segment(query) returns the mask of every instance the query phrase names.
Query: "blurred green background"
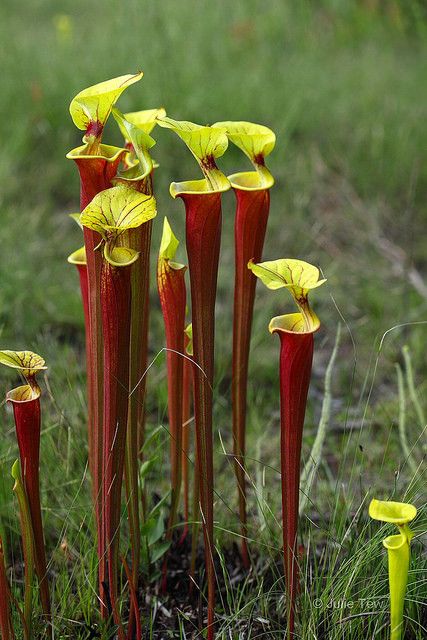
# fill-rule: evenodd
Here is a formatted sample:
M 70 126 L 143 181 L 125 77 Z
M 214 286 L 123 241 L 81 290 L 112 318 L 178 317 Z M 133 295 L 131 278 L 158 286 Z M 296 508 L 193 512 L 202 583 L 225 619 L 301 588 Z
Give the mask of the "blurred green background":
M 403 498 L 409 480 L 397 434 L 397 385 L 394 363 L 402 360 L 401 347 L 409 345 L 419 399 L 426 398 L 427 282 L 426 232 L 427 210 L 427 9 L 423 0 L 235 0 L 127 1 L 95 0 L 1 0 L 0 11 L 1 90 L 0 95 L 0 347 L 40 351 L 49 363 L 41 460 L 51 471 L 42 477 L 49 547 L 60 543 L 59 530 L 83 544 L 79 536 L 89 508 L 89 490 L 80 491 L 85 464 L 85 406 L 83 321 L 77 275 L 65 258 L 83 243 L 78 227 L 66 215 L 79 209 L 79 186 L 76 168 L 64 155 L 81 141 L 67 110 L 71 99 L 81 89 L 108 78 L 142 69 L 145 78 L 122 95 L 118 105 L 123 112 L 163 106 L 171 117 L 207 124 L 220 120 L 250 120 L 270 126 L 277 133 L 277 146 L 267 163 L 276 177 L 264 258 L 295 257 L 319 264 L 329 283 L 315 293 L 315 307 L 324 327 L 318 337 L 304 447 L 305 456 L 313 440 L 323 393 L 323 374 L 333 346 L 337 323 L 344 323 L 343 338 L 333 379 L 334 405 L 323 464 L 310 507 L 323 515 L 334 511 L 337 472 L 344 448 L 350 459 L 351 478 L 358 476 L 360 496 L 372 484 L 386 495 L 393 489 Z M 277 342 L 267 334 L 268 318 L 291 309 L 287 295 L 257 288 L 249 398 L 249 473 L 259 474 L 253 458 L 261 459 L 269 475 L 265 497 L 278 513 L 278 403 Z M 224 222 L 218 296 L 216 425 L 230 450 L 230 380 L 234 197 L 228 192 L 223 201 Z M 179 238 L 183 238 L 184 218 L 182 204 L 169 198 L 169 182 L 198 177 L 198 167 L 181 141 L 169 131 L 158 128 L 152 133 L 158 142 L 152 153 L 160 165 L 155 177 L 158 216 L 153 241 L 153 264 L 156 257 L 163 214 L 167 215 Z M 165 360 L 161 356 L 151 370 L 148 395 L 149 427 L 162 423 L 166 410 Z M 6 436 L 0 440 L 0 464 L 6 470 L 17 453 L 11 418 L 2 407 Z M 164 345 L 164 334 L 153 280 L 150 353 L 153 358 Z M 408 438 L 420 463 L 425 439 L 415 408 L 407 403 Z M 1 518 L 15 528 L 11 491 L 4 471 L 0 484 Z M 232 145 L 219 163 L 226 174 L 249 168 L 246 159 Z M 235 510 L 230 472 L 218 475 L 218 496 Z M 120 145 L 120 137 L 111 121 L 105 131 L 104 142 Z M 217 469 L 228 469 L 221 442 L 216 438 Z M 0 396 L 15 379 L 8 371 L 0 371 Z M 227 528 L 237 527 L 237 517 L 225 509 Z M 340 471 L 343 488 L 352 484 L 344 464 Z M 92 593 L 86 610 L 90 619 Z M 183 246 L 178 261 L 186 261 Z M 76 617 L 82 604 L 75 600 Z

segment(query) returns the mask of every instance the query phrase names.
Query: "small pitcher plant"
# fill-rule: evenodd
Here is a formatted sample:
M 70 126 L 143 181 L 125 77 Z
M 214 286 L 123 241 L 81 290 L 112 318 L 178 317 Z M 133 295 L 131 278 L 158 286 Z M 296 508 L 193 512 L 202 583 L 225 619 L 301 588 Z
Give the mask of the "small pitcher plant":
M 50 602 L 45 545 L 41 511 L 39 478 L 40 450 L 41 416 L 40 397 L 41 391 L 36 378 L 37 374 L 47 369 L 44 359 L 40 356 L 30 351 L 15 351 L 5 350 L 0 352 L 0 363 L 12 368 L 19 372 L 26 383 L 8 392 L 6 398 L 13 408 L 20 459 L 21 475 L 30 511 L 32 531 L 34 539 L 34 560 L 35 568 L 39 582 L 41 603 L 45 616 L 50 619 Z
M 411 504 L 373 499 L 369 506 L 369 514 L 372 519 L 397 525 L 399 534 L 389 536 L 382 541 L 388 553 L 388 564 L 390 599 L 390 640 L 400 640 L 403 636 L 403 621 L 404 603 L 407 585 L 410 560 L 410 545 L 413 535 L 408 525 L 416 516 L 417 512 L 416 507 Z
M 234 464 L 238 493 L 241 528 L 241 552 L 244 565 L 249 568 L 249 558 L 247 540 L 246 483 L 245 454 L 247 390 L 249 355 L 256 278 L 247 268 L 249 259 L 258 263 L 261 259 L 270 206 L 270 190 L 274 184 L 274 179 L 265 165 L 265 157 L 271 153 L 275 144 L 275 135 L 268 127 L 248 122 L 219 122 L 214 125 L 226 129 L 228 139 L 240 149 L 251 161 L 255 170 L 237 173 L 227 176 L 236 197 L 235 225 L 234 230 L 235 266 L 233 328 L 232 385 L 232 403 Z
M 299 572 L 296 549 L 299 506 L 300 468 L 302 438 L 307 398 L 311 374 L 314 343 L 314 334 L 320 328 L 320 321 L 309 304 L 308 297 L 309 292 L 323 284 L 325 280 L 319 278 L 319 270 L 314 266 L 302 261 L 293 259 L 281 259 L 257 264 L 249 262 L 248 267 L 270 289 L 287 288 L 291 294 L 299 312 L 275 317 L 269 322 L 269 332 L 278 334 L 280 341 L 281 450 L 282 502 L 284 566 L 288 600 L 288 636 L 293 637 L 295 622 L 295 607 L 298 584 Z

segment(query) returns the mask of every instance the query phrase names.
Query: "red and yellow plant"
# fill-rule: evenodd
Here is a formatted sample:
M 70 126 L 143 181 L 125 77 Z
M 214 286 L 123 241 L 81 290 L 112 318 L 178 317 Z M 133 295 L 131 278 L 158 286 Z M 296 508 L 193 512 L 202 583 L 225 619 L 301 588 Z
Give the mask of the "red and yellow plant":
M 200 486 L 200 506 L 203 525 L 208 593 L 208 640 L 214 637 L 214 614 L 215 592 L 213 520 L 213 438 L 212 431 L 215 307 L 217 277 L 221 231 L 221 194 L 230 188 L 229 182 L 214 161 L 225 152 L 228 142 L 224 128 L 204 127 L 188 122 L 163 118 L 158 120 L 161 126 L 171 129 L 184 141 L 198 162 L 204 179 L 170 184 L 170 192 L 173 198 L 182 197 L 186 211 L 186 239 L 191 291 L 194 363 L 194 400 L 197 452 Z
M 101 333 L 103 344 L 103 442 L 101 462 L 102 476 L 102 509 L 99 518 L 101 529 L 99 556 L 100 563 L 99 574 L 103 617 L 108 615 L 107 602 L 111 602 L 115 624 L 121 625 L 117 601 L 119 536 L 122 478 L 124 469 L 128 412 L 130 346 L 131 282 L 131 267 L 139 259 L 139 254 L 131 245 L 129 232 L 155 217 L 156 211 L 154 198 L 125 186 L 121 185 L 100 192 L 83 211 L 80 219 L 83 226 L 98 234 L 101 240 L 97 248 L 101 256 L 100 293 L 101 319 Z
M 135 151 L 133 139 L 134 139 L 134 135 L 129 133 L 129 124 L 137 130 L 141 131 L 148 135 L 150 135 L 157 123 L 157 118 L 165 117 L 166 113 L 164 108 L 161 107 L 157 108 L 127 113 L 121 116 L 126 120 L 126 123 L 122 123 L 119 119 L 115 118 L 125 141 L 125 146 L 128 150 L 129 154 L 125 159 L 125 169 L 130 169 L 138 160 L 138 155 Z M 154 168 L 158 166 L 154 161 L 153 166 Z
M 102 139 L 104 128 L 113 106 L 126 88 L 141 79 L 144 74 L 140 73 L 121 76 L 92 86 L 78 93 L 70 103 L 70 113 L 76 127 L 84 132 L 83 145 L 71 150 L 66 157 L 75 161 L 80 175 L 80 209 L 83 210 L 98 193 L 112 186 L 112 180 L 116 175 L 120 162 L 124 160 L 128 153 L 127 149 L 103 144 Z M 97 501 L 102 495 L 102 470 L 101 463 L 103 436 L 102 432 L 103 388 L 102 372 L 103 372 L 100 292 L 102 259 L 101 253 L 95 250 L 101 239 L 99 232 L 85 227 L 84 234 L 87 268 L 88 303 L 89 326 L 86 330 L 89 344 L 87 379 L 88 397 L 88 432 L 89 450 L 91 454 L 90 469 L 92 473 L 93 495 Z M 101 539 L 101 523 L 97 522 L 98 547 Z
M 240 122 L 226 121 L 213 125 L 225 128 L 229 140 L 239 148 L 251 161 L 255 170 L 232 174 L 228 177 L 236 197 L 236 209 L 234 234 L 235 256 L 234 308 L 233 317 L 232 395 L 234 468 L 237 482 L 241 528 L 241 552 L 244 565 L 248 568 L 250 563 L 247 542 L 246 477 L 245 452 L 246 416 L 248 371 L 251 332 L 256 279 L 247 266 L 249 259 L 258 263 L 261 259 L 270 206 L 270 190 L 275 180 L 265 165 L 265 157 L 271 153 L 275 144 L 275 135 L 268 127 L 248 122 Z
M 170 439 L 171 482 L 171 505 L 168 526 L 167 539 L 171 540 L 179 504 L 182 479 L 182 438 L 183 392 L 184 336 L 186 307 L 185 265 L 175 262 L 175 256 L 179 242 L 173 233 L 167 218 L 165 216 L 157 267 L 157 283 L 165 330 L 167 354 L 168 398 L 168 408 Z M 164 561 L 163 583 L 166 588 L 166 560 Z
M 34 563 L 39 582 L 41 604 L 45 616 L 50 620 L 50 602 L 45 545 L 41 512 L 39 478 L 41 419 L 40 397 L 41 390 L 36 379 L 37 373 L 46 369 L 44 358 L 30 351 L 15 351 L 5 350 L 0 352 L 0 363 L 12 368 L 19 372 L 25 380 L 25 384 L 17 387 L 7 393 L 6 400 L 12 404 L 18 444 L 22 479 L 28 501 L 34 540 Z
M 288 259 L 281 259 L 256 264 L 250 261 L 248 266 L 257 277 L 270 289 L 288 288 L 298 308 L 298 312 L 275 317 L 270 321 L 269 331 L 278 335 L 281 343 L 280 360 L 281 439 L 282 506 L 284 566 L 288 600 L 288 636 L 291 637 L 294 632 L 296 598 L 299 573 L 296 548 L 299 504 L 300 466 L 302 438 L 308 390 L 310 382 L 314 343 L 314 333 L 320 328 L 320 321 L 309 305 L 308 296 L 309 291 L 318 287 L 324 283 L 325 279 L 319 279 L 319 271 L 316 267 L 300 260 Z

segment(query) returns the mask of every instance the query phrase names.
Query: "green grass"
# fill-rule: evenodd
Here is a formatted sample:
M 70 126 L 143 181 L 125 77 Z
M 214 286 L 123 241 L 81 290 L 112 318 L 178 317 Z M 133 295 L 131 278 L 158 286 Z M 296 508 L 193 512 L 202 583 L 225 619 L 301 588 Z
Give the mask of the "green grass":
M 0 205 L 1 211 L 0 302 L 1 348 L 29 348 L 43 354 L 50 365 L 44 393 L 44 428 L 42 438 L 42 495 L 54 591 L 57 638 L 84 637 L 81 623 L 93 621 L 96 604 L 96 562 L 86 463 L 83 327 L 76 273 L 66 262 L 66 256 L 81 244 L 78 230 L 66 214 L 78 209 L 77 170 L 64 154 L 80 140 L 67 111 L 70 100 L 83 86 L 141 68 L 146 77 L 124 95 L 119 104 L 124 111 L 164 105 L 171 116 L 205 123 L 234 118 L 264 122 L 277 132 L 277 146 L 268 163 L 276 178 L 264 257 L 298 257 L 320 265 L 328 279 L 328 290 L 316 293 L 316 309 L 323 325 L 317 344 L 304 444 L 305 459 L 314 441 L 324 392 L 323 381 L 339 320 L 343 323 L 342 340 L 332 379 L 331 415 L 322 457 L 300 527 L 308 553 L 302 560 L 307 585 L 302 594 L 302 638 L 351 638 L 386 637 L 387 610 L 377 604 L 387 592 L 385 559 L 380 542 L 385 530 L 367 522 L 367 503 L 371 495 L 413 500 L 420 509 L 408 601 L 408 638 L 424 638 L 427 624 L 421 603 L 426 600 L 426 431 L 406 385 L 406 435 L 419 470 L 415 481 L 399 440 L 399 398 L 395 362 L 406 371 L 402 348 L 407 343 L 411 355 L 416 392 L 425 414 L 427 323 L 427 313 L 425 240 L 427 171 L 427 71 L 425 10 L 421 2 L 290 1 L 178 2 L 35 0 L 19 3 L 3 0 L 0 9 L 0 47 L 3 69 L 0 102 Z M 221 638 L 280 638 L 286 625 L 279 558 L 278 344 L 265 330 L 270 317 L 287 309 L 283 295 L 258 288 L 255 311 L 249 404 L 249 472 L 253 485 L 250 502 L 255 571 L 242 585 L 226 578 L 219 620 Z M 230 460 L 230 376 L 233 195 L 226 193 L 217 316 L 217 376 L 215 404 L 218 541 L 226 551 L 237 537 L 238 526 Z M 168 182 L 197 176 L 197 167 L 183 145 L 167 131 L 157 129 L 154 155 L 161 165 L 155 176 L 160 216 L 154 233 L 153 258 L 157 252 L 162 217 L 167 214 L 179 237 L 183 238 L 183 207 L 168 196 Z M 11 415 L 3 406 L 0 446 L 0 519 L 11 564 L 20 561 L 18 526 L 8 471 L 17 453 Z M 167 467 L 167 446 L 165 358 L 161 354 L 149 372 L 149 429 L 164 425 L 159 468 Z M 150 351 L 153 359 L 165 344 L 154 285 Z M 246 166 L 240 153 L 231 147 L 220 163 L 226 174 Z M 357 601 L 354 610 L 328 608 L 331 598 Z M 163 494 L 166 489 L 155 472 L 147 480 L 149 490 Z M 68 16 L 70 32 L 62 36 L 56 25 L 60 14 Z M 1 390 L 16 382 L 6 370 L 0 372 Z M 376 597 L 376 611 L 360 603 L 360 598 Z M 104 140 L 119 143 L 119 138 L 111 125 Z

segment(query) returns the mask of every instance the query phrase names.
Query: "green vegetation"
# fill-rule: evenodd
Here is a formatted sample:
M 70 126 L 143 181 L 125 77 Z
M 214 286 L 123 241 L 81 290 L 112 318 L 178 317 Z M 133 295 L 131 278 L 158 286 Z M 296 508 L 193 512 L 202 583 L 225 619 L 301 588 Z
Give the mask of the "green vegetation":
M 326 436 L 301 520 L 301 570 L 306 585 L 301 594 L 301 638 L 353 639 L 388 636 L 387 562 L 380 545 L 388 530 L 370 523 L 367 512 L 371 496 L 411 502 L 417 506 L 405 612 L 408 638 L 421 640 L 427 632 L 426 488 L 427 268 L 425 249 L 427 170 L 427 20 L 424 4 L 415 0 L 330 0 L 293 2 L 276 0 L 126 2 L 67 0 L 3 0 L 0 7 L 0 46 L 3 73 L 0 101 L 0 203 L 2 250 L 0 261 L 0 348 L 27 349 L 42 353 L 49 367 L 43 386 L 41 499 L 51 577 L 56 638 L 91 638 L 89 627 L 95 623 L 97 563 L 87 466 L 84 330 L 77 274 L 65 259 L 81 242 L 78 227 L 65 215 L 78 210 L 78 175 L 64 154 L 81 141 L 68 113 L 69 100 L 84 86 L 141 68 L 146 77 L 119 100 L 121 112 L 161 106 L 178 118 L 210 123 L 229 119 L 258 121 L 274 129 L 278 143 L 267 164 L 276 178 L 263 259 L 289 255 L 323 267 L 329 295 L 319 296 L 315 306 L 323 326 L 317 337 L 302 456 L 308 463 L 320 416 Z M 267 329 L 269 318 L 283 311 L 282 296 L 257 287 L 250 368 L 247 428 L 249 537 L 255 570 L 246 578 L 234 568 L 232 543 L 239 542 L 239 517 L 232 472 L 231 401 L 231 299 L 234 199 L 230 192 L 223 199 L 224 218 L 217 306 L 216 384 L 214 389 L 216 538 L 222 541 L 218 636 L 226 638 L 283 638 L 286 610 L 280 560 L 280 518 L 278 350 Z M 159 217 L 153 228 L 152 313 L 147 411 L 149 439 L 144 456 L 157 462 L 144 468 L 142 481 L 162 499 L 166 493 L 168 472 L 155 472 L 168 464 L 166 358 L 164 333 L 153 274 L 165 214 L 179 237 L 184 237 L 183 205 L 169 198 L 168 183 L 194 175 L 194 161 L 168 132 L 156 127 L 153 155 L 160 165 L 154 176 Z M 162 502 L 143 531 L 143 556 L 147 559 L 145 637 L 171 638 L 167 612 L 178 606 L 175 637 L 189 638 L 199 621 L 183 602 L 160 597 L 147 584 L 158 579 L 165 509 Z M 17 454 L 12 416 L 5 404 L 1 409 L 0 468 L 0 532 L 8 565 L 14 565 L 12 589 L 23 589 L 19 526 L 9 469 Z M 242 153 L 232 146 L 218 163 L 226 175 L 242 169 Z M 325 398 L 324 379 L 339 321 L 342 325 L 340 346 Z M 0 371 L 0 394 L 17 382 L 12 371 Z M 110 121 L 104 140 L 121 144 Z M 322 411 L 322 402 L 331 408 L 329 419 Z

